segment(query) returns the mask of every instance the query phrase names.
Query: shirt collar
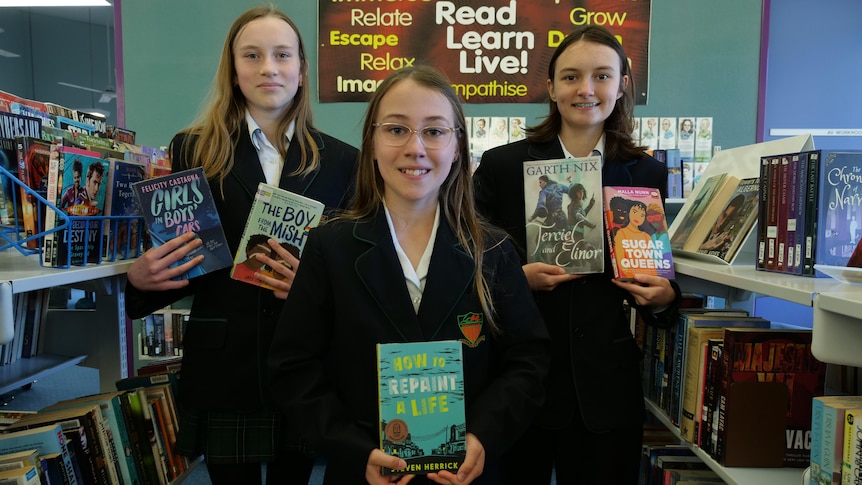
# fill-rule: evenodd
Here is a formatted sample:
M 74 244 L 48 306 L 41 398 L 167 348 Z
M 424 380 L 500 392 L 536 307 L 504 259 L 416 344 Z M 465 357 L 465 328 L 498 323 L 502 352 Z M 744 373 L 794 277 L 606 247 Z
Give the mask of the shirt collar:
M 391 236 L 406 280 L 414 284 L 417 289 L 422 290 L 424 280 L 427 276 L 431 256 L 436 239 L 437 232 L 439 227 L 440 207 L 438 202 L 432 231 L 425 250 L 416 268 L 414 269 L 409 259 L 398 241 L 389 210 L 384 203 L 383 205 Z
M 596 155 L 602 157 L 602 163 L 604 159 L 603 155 L 605 150 L 605 134 L 603 133 L 592 151 L 591 155 L 596 156 Z M 558 134 L 558 139 L 564 155 L 564 158 L 575 158 L 566 148 Z
M 247 108 L 245 111 L 245 117 L 250 138 L 257 151 L 261 150 L 260 142 L 263 141 L 269 143 L 258 124 L 251 115 Z M 285 135 L 289 144 L 295 132 L 295 119 L 289 125 Z

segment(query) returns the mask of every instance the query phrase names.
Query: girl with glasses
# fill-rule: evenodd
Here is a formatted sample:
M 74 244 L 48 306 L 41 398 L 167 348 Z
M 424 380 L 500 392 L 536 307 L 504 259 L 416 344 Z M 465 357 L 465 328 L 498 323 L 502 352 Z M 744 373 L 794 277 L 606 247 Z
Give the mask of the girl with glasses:
M 481 222 L 474 209 L 464 113 L 450 82 L 434 68 L 419 66 L 393 72 L 381 83 L 369 105 L 365 119 L 356 192 L 352 205 L 346 215 L 311 231 L 304 250 L 302 264 L 288 298 L 272 346 L 270 359 L 273 389 L 283 409 L 313 445 L 327 457 L 325 484 L 438 483 L 442 484 L 499 483 L 496 466 L 503 451 L 516 439 L 543 400 L 542 380 L 550 360 L 548 336 L 511 243 L 500 233 Z M 466 458 L 459 470 L 397 477 L 382 476 L 381 467 L 404 469 L 405 462 L 380 450 L 376 360 L 376 343 L 460 339 L 463 350 L 467 433 Z M 465 333 L 459 323 L 466 318 L 481 325 L 478 334 Z

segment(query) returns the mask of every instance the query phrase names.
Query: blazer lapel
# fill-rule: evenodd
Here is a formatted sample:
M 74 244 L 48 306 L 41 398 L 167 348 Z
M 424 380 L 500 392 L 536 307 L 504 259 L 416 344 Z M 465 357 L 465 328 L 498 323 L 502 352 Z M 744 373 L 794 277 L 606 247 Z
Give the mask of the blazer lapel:
M 457 326 L 457 321 L 448 319 L 457 305 L 468 291 L 473 283 L 475 264 L 473 260 L 463 249 L 454 233 L 445 219 L 441 218 L 431 259 L 425 287 L 418 315 L 422 328 L 428 339 L 434 339 L 445 325 Z
M 243 124 L 242 133 L 237 145 L 234 162 L 234 166 L 231 172 L 242 188 L 244 193 L 249 196 L 249 200 L 253 200 L 260 182 L 265 182 L 265 178 L 257 152 L 249 136 L 247 127 Z
M 354 226 L 354 238 L 370 245 L 368 250 L 358 257 L 355 264 L 357 275 L 396 331 L 406 341 L 424 340 L 424 336 L 411 302 L 399 261 L 397 257 L 382 207 L 375 217 L 367 221 L 357 222 Z
M 288 147 L 288 151 L 286 156 L 281 175 L 280 186 L 285 189 L 298 194 L 304 195 L 319 173 L 319 169 L 303 177 L 291 176 L 298 168 L 302 157 L 301 146 L 306 140 L 302 140 L 295 134 Z M 324 142 L 319 133 L 313 131 L 311 134 L 317 144 L 320 154 L 322 160 L 324 156 Z M 312 149 L 308 148 L 309 154 Z

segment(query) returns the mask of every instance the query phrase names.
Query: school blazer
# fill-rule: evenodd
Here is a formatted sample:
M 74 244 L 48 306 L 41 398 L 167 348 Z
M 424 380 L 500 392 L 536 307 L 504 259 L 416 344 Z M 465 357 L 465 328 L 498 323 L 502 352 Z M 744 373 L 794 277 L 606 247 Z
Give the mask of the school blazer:
M 229 277 L 230 267 L 189 280 L 190 284 L 181 290 L 161 292 L 144 292 L 126 283 L 126 311 L 133 318 L 140 318 L 187 295 L 195 295 L 189 320 L 183 339 L 184 353 L 180 386 L 180 403 L 201 410 L 226 411 L 256 411 L 274 408 L 267 388 L 266 358 L 271 337 L 283 303 L 269 290 L 233 280 Z M 312 134 L 321 154 L 321 164 L 318 170 L 306 177 L 292 177 L 288 175 L 299 165 L 300 149 L 296 139 L 290 144 L 279 185 L 283 188 L 323 202 L 327 211 L 344 207 L 351 196 L 358 151 L 354 148 L 319 131 Z M 217 180 L 209 181 L 230 250 L 235 255 L 259 183 L 265 180 L 258 156 L 244 125 L 240 131 L 234 165 L 221 188 Z M 196 139 L 179 135 L 172 140 L 173 172 L 181 171 L 191 167 L 191 161 L 185 158 L 182 147 L 186 143 L 195 143 Z
M 541 382 L 549 367 L 549 338 L 511 243 L 488 244 L 484 264 L 497 310 L 500 333 L 492 333 L 473 287 L 474 264 L 445 220 L 441 219 L 418 314 L 414 309 L 383 211 L 364 221 L 337 221 L 312 230 L 305 246 L 303 259 L 274 337 L 271 352 L 273 390 L 285 414 L 313 446 L 327 455 L 334 469 L 362 471 L 369 452 L 379 446 L 376 343 L 455 339 L 464 342 L 463 347 L 468 430 L 478 436 L 489 456 L 497 456 L 521 434 L 545 398 Z M 477 314 L 483 323 L 480 335 L 471 341 L 460 329 L 458 321 Z
M 643 423 L 644 411 L 640 367 L 643 355 L 632 337 L 623 302 L 628 299 L 633 306 L 634 300 L 611 282 L 612 271 L 605 237 L 605 272 L 584 277 L 561 285 L 552 291 L 533 292 L 552 339 L 552 367 L 546 383 L 548 395 L 544 410 L 540 414 L 540 425 L 551 428 L 562 427 L 571 421 L 575 409 L 579 409 L 585 423 L 591 430 L 599 432 Z M 523 140 L 486 151 L 474 176 L 475 196 L 480 213 L 513 237 L 522 263 L 526 263 L 526 242 L 523 167 L 523 161 L 564 158 L 558 139 L 549 142 L 535 143 Z M 665 165 L 650 156 L 640 160 L 606 160 L 602 169 L 603 185 L 657 187 L 666 197 L 667 170 Z M 673 323 L 680 296 L 679 287 L 672 281 L 677 295 L 676 302 L 657 316 L 649 308 L 638 308 L 639 313 L 651 324 L 666 327 Z M 591 210 L 602 210 L 599 203 Z

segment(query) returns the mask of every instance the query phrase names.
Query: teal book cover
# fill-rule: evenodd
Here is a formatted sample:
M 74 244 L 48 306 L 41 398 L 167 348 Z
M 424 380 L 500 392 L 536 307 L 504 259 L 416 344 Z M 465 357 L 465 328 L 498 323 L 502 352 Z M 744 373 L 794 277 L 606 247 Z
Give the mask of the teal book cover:
M 383 475 L 414 474 L 426 474 L 445 470 L 455 473 L 463 462 L 466 452 L 466 418 L 464 400 L 463 364 L 461 342 L 441 341 L 377 344 L 381 449 L 388 454 L 398 456 L 408 462 L 404 470 L 383 469 Z

